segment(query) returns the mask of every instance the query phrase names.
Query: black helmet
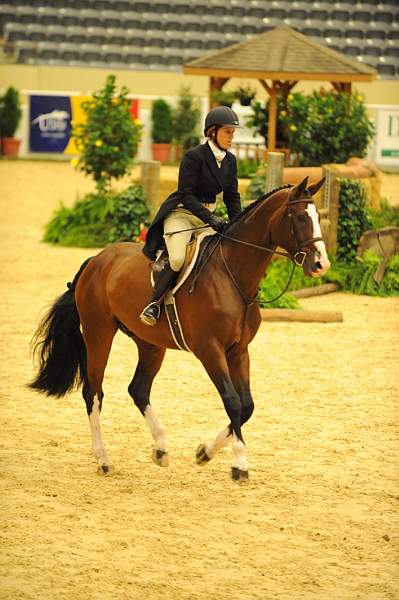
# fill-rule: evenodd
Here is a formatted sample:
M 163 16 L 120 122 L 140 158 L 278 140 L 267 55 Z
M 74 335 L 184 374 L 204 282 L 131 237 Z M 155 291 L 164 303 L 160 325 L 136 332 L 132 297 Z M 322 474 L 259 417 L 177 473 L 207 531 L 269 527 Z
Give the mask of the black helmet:
M 239 121 L 237 115 L 230 107 L 224 106 L 217 106 L 209 111 L 205 119 L 204 132 L 204 136 L 210 127 L 214 126 L 219 127 L 226 126 L 239 127 Z

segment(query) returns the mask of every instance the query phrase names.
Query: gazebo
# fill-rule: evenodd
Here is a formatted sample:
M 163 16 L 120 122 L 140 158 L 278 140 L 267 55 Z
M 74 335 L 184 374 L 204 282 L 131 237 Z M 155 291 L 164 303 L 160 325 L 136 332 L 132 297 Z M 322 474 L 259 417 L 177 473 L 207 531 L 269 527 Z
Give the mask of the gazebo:
M 268 151 L 274 151 L 276 144 L 277 94 L 281 91 L 286 98 L 297 81 L 306 80 L 330 81 L 336 90 L 351 93 L 352 82 L 367 82 L 376 79 L 377 71 L 371 67 L 316 42 L 288 27 L 279 27 L 256 36 L 247 41 L 229 46 L 220 51 L 209 53 L 184 65 L 184 74 L 210 76 L 209 92 L 211 106 L 213 92 L 221 89 L 230 78 L 258 79 L 270 97 L 268 128 Z

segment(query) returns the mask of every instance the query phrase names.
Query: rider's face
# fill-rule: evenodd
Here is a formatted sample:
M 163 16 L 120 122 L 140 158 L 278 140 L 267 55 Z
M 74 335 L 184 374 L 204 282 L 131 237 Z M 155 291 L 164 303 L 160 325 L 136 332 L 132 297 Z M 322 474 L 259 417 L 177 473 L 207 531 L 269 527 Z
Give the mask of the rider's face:
M 233 140 L 235 132 L 235 128 L 228 126 L 223 126 L 218 129 L 217 136 L 217 141 L 220 147 L 226 150 L 228 150 L 232 145 Z

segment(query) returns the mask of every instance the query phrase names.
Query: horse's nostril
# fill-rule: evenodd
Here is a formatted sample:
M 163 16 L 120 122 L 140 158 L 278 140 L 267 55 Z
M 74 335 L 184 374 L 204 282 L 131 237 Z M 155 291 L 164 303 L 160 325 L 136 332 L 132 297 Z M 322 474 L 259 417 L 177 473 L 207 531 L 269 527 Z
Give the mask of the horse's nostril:
M 320 270 L 322 269 L 322 265 L 320 261 L 317 261 L 315 264 L 316 268 Z

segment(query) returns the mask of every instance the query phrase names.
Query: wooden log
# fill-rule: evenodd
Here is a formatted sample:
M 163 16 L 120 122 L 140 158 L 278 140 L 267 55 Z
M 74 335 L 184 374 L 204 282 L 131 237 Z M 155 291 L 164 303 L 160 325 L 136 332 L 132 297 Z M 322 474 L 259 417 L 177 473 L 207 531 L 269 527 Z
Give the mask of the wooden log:
M 343 322 L 343 315 L 342 311 L 311 310 L 297 309 L 260 309 L 262 320 L 269 321 L 296 322 L 321 322 L 325 323 L 338 322 Z
M 340 288 L 338 284 L 332 283 L 328 283 L 326 284 L 321 284 L 320 286 L 316 286 L 308 288 L 304 288 L 290 292 L 294 297 L 299 298 L 304 298 L 322 295 L 338 291 Z

